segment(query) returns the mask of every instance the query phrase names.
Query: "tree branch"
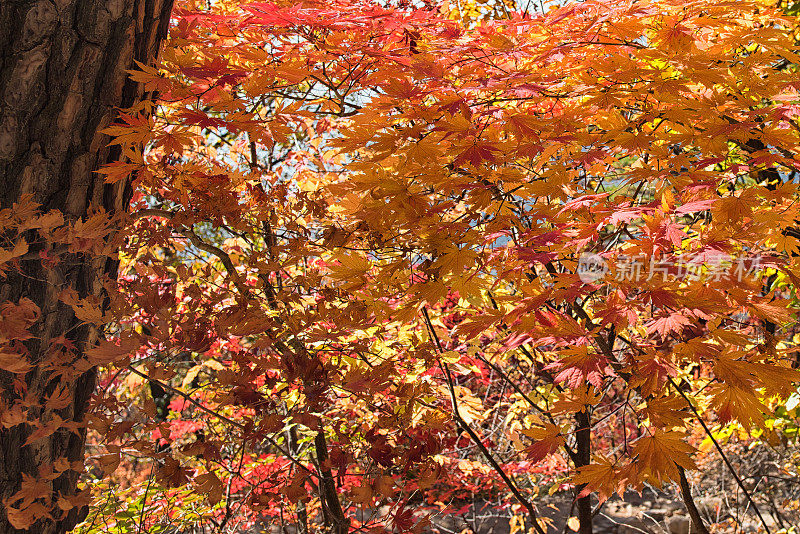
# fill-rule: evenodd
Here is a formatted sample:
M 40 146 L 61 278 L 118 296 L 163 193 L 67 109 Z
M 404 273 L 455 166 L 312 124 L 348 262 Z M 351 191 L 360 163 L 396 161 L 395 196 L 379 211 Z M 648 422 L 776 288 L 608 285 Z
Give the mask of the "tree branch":
M 532 521 L 534 528 L 538 534 L 546 534 L 544 530 L 540 526 L 535 509 L 528 499 L 524 497 L 515 484 L 505 472 L 485 446 L 480 438 L 471 428 L 461 416 L 459 412 L 457 401 L 449 368 L 446 363 L 439 361 L 448 385 L 453 411 L 453 416 L 458 426 L 464 430 L 486 458 L 517 499 L 526 509 Z M 426 306 L 422 310 L 424 319 L 437 348 L 440 354 L 444 352 L 440 341 L 433 327 Z
M 137 375 L 147 380 L 155 383 L 161 387 L 183 398 L 191 404 L 206 413 L 245 432 L 248 428 L 244 425 L 208 408 L 197 401 L 187 394 L 162 381 L 153 378 L 129 365 L 127 369 Z M 290 460 L 294 464 L 308 474 L 314 475 L 315 473 L 295 458 L 271 437 L 264 435 L 264 439 Z
M 697 508 L 691 493 L 691 488 L 686 477 L 684 468 L 676 463 L 679 474 L 679 484 L 683 500 L 692 521 L 692 532 L 696 534 L 710 534 L 707 529 Z

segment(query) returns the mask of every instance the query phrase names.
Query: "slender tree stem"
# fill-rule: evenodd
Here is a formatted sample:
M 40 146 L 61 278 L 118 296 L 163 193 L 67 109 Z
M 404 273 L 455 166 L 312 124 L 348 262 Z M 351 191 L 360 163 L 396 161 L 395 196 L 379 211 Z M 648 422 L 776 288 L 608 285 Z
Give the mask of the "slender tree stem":
M 590 416 L 587 405 L 584 410 L 575 414 L 576 427 L 576 445 L 575 466 L 578 468 L 591 464 L 591 423 Z M 591 496 L 590 494 L 577 499 L 577 503 L 579 524 L 579 534 L 592 534 L 593 530 L 592 521 L 592 516 Z M 575 488 L 576 498 L 581 492 L 585 485 L 581 485 Z
M 684 468 L 676 464 L 680 476 L 679 483 L 682 497 L 692 522 L 692 534 L 710 534 L 707 529 L 697 508 L 691 493 L 691 488 L 686 477 Z
M 326 439 L 324 431 L 321 427 L 315 437 L 315 445 L 320 475 L 320 482 L 319 486 L 321 499 L 332 523 L 331 534 L 346 534 L 349 530 L 349 522 L 345 516 L 340 502 L 331 470 Z

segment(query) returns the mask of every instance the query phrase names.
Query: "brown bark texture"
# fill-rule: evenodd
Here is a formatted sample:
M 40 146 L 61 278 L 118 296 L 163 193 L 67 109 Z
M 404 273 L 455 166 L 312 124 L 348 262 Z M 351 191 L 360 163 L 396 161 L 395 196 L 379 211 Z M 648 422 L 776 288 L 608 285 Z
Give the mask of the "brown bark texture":
M 99 132 L 113 122 L 119 109 L 129 107 L 147 96 L 125 71 L 135 68 L 134 60 L 151 65 L 168 28 L 173 0 L 0 0 L 0 209 L 10 208 L 28 195 L 46 211 L 58 209 L 69 223 L 85 219 L 91 208 L 101 208 L 110 214 L 125 210 L 132 194 L 129 181 L 108 185 L 96 171 L 101 166 L 120 157 L 118 146 L 108 147 L 109 137 Z M 116 276 L 116 262 L 106 257 L 92 257 L 79 253 L 67 253 L 56 266 L 47 266 L 38 258 L 35 231 L 28 238 L 31 252 L 0 278 L 0 305 L 30 299 L 41 311 L 38 321 L 29 328 L 34 338 L 24 341 L 32 369 L 23 375 L 0 371 L 0 416 L 24 395 L 29 424 L 0 425 L 0 533 L 22 532 L 9 523 L 6 502 L 19 491 L 26 476 L 40 479 L 38 489 L 45 501 L 75 494 L 78 471 L 68 469 L 52 480 L 41 479 L 41 470 L 58 460 L 83 461 L 86 429 L 79 428 L 95 386 L 94 369 L 66 378 L 45 370 L 41 364 L 53 340 L 63 336 L 81 352 L 98 337 L 97 329 L 81 323 L 70 307 L 57 299 L 63 289 L 72 287 L 81 299 L 92 295 L 105 302 L 102 279 Z M 52 519 L 39 519 L 27 532 L 56 533 L 70 531 L 86 512 L 80 508 L 63 511 L 56 508 L 50 512 Z M 63 419 L 68 427 L 26 444 L 33 429 L 54 419 L 54 415 Z M 67 407 L 52 410 L 34 404 L 62 387 L 69 392 Z

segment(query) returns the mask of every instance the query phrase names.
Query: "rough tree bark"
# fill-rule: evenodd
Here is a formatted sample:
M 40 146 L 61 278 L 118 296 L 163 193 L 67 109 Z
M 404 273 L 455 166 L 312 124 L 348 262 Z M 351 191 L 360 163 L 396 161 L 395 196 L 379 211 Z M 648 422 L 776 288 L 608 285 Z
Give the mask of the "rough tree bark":
M 113 122 L 117 108 L 129 107 L 146 96 L 137 84 L 129 80 L 125 71 L 135 67 L 134 60 L 147 64 L 153 61 L 168 27 L 173 0 L 0 0 L 0 208 L 9 208 L 24 195 L 29 195 L 46 210 L 59 209 L 68 221 L 84 218 L 90 206 L 101 207 L 111 213 L 126 209 L 131 193 L 130 183 L 104 184 L 103 176 L 92 171 L 120 156 L 117 147 L 107 147 L 108 137 L 99 132 Z M 73 287 L 82 298 L 92 294 L 102 298 L 101 278 L 116 275 L 115 261 L 72 254 L 54 268 L 45 268 L 40 260 L 23 261 L 0 282 L 0 302 L 17 302 L 22 298 L 30 299 L 41 309 L 41 319 L 31 328 L 34 339 L 25 341 L 32 364 L 39 362 L 53 339 L 63 335 L 81 351 L 98 333 L 77 321 L 71 308 L 58 301 L 57 294 L 64 288 Z M 36 476 L 40 466 L 51 465 L 56 459 L 83 460 L 85 431 L 60 431 L 25 446 L 32 427 L 24 423 L 12 427 L 0 426 L 0 499 L 6 500 L 20 489 L 23 475 Z M 69 406 L 55 412 L 68 423 L 82 420 L 96 381 L 93 369 L 66 384 L 70 393 Z M 37 367 L 22 376 L 29 399 L 42 398 L 64 382 Z M 28 532 L 57 533 L 69 531 L 82 516 L 81 509 L 74 509 L 37 522 Z M 47 484 L 53 496 L 74 494 L 78 472 L 69 470 Z M 14 394 L 14 375 L 0 370 L 0 414 Z M 0 533 L 20 532 L 8 522 L 6 506 L 0 500 Z M 34 407 L 29 413 L 29 419 L 53 417 Z

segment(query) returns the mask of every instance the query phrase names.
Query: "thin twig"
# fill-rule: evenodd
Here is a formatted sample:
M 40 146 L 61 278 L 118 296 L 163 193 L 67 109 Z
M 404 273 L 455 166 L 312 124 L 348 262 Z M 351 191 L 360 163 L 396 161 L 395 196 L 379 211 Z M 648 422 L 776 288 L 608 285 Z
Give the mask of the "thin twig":
M 217 257 L 223 265 L 231 277 L 234 284 L 243 298 L 248 298 L 249 294 L 249 289 L 244 283 L 236 269 L 229 255 L 221 249 L 202 240 L 195 232 L 191 226 L 179 226 L 175 231 L 187 238 L 196 248 Z M 131 215 L 134 219 L 138 219 L 148 217 L 160 217 L 172 220 L 176 217 L 177 213 L 166 210 L 156 209 L 144 209 L 136 212 Z
M 139 524 L 137 528 L 137 534 L 141 533 L 143 527 L 144 519 L 146 508 L 146 503 L 153 477 L 153 469 L 151 466 L 151 471 L 143 498 L 142 507 L 139 520 Z
M 189 395 L 177 389 L 166 383 L 153 378 L 128 365 L 128 370 L 141 377 L 152 382 L 169 391 L 180 396 L 194 406 L 210 415 L 227 423 L 243 431 L 246 431 L 246 426 L 206 407 L 194 399 Z M 315 475 L 315 472 L 304 465 L 296 459 L 273 439 L 267 435 L 263 435 L 264 439 L 289 459 L 294 464 L 310 475 Z
M 450 395 L 453 412 L 453 416 L 457 423 L 469 436 L 517 499 L 527 510 L 532 521 L 534 528 L 538 534 L 546 534 L 539 524 L 536 512 L 532 504 L 526 499 L 485 446 L 478 435 L 473 431 L 460 414 L 450 371 L 446 363 L 440 360 L 439 363 L 445 375 Z M 433 327 L 426 306 L 422 310 L 424 319 L 438 350 L 440 354 L 444 352 L 440 341 Z

